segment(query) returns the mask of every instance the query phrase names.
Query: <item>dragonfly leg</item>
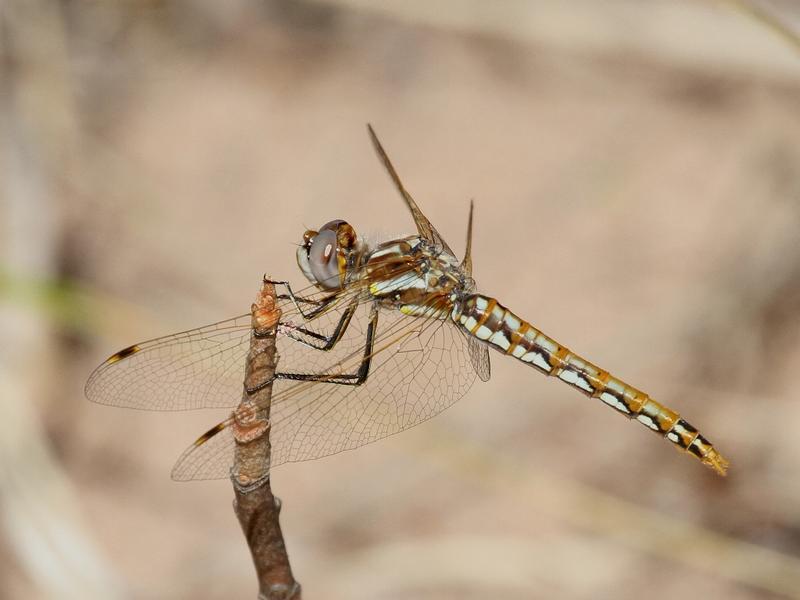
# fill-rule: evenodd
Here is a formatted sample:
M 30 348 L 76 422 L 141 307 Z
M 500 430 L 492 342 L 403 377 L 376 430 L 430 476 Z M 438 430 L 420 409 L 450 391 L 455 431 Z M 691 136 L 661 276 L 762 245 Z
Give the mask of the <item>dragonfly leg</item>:
M 378 305 L 374 303 L 366 333 L 363 355 L 358 369 L 353 373 L 330 373 L 318 374 L 298 373 L 276 372 L 274 377 L 251 388 L 246 389 L 247 394 L 251 395 L 269 385 L 275 380 L 281 379 L 299 381 L 317 382 L 356 386 L 363 384 L 368 379 L 373 354 L 375 334 L 377 326 L 379 310 Z
M 355 297 L 342 314 L 333 332 L 329 335 L 325 335 L 300 326 L 284 323 L 281 324 L 283 333 L 292 339 L 317 350 L 326 351 L 331 350 L 339 341 L 349 325 L 358 305 L 358 301 Z M 303 339 L 301 335 L 311 339 Z
M 288 293 L 276 295 L 278 299 L 290 299 L 295 307 L 305 320 L 313 319 L 321 314 L 330 307 L 333 302 L 340 296 L 335 293 L 320 299 L 313 299 L 296 295 L 293 291 L 288 281 L 277 281 L 269 279 L 265 276 L 262 282 L 277 285 L 283 285 Z M 314 306 L 314 308 L 307 312 L 301 308 L 301 304 Z

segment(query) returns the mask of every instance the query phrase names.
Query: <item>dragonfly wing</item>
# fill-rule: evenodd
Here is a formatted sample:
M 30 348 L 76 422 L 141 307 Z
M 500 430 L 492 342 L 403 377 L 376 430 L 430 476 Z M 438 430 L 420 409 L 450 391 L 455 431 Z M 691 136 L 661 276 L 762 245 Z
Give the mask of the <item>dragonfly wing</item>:
M 245 360 L 249 347 L 251 328 L 250 313 L 199 328 L 158 338 L 130 346 L 111 356 L 90 375 L 85 390 L 88 400 L 102 404 L 137 409 L 175 411 L 205 408 L 235 407 L 242 399 Z M 316 328 L 333 329 L 341 313 L 339 307 L 359 294 L 359 289 L 343 293 L 330 304 L 331 308 L 313 321 Z M 277 300 L 283 319 L 288 323 L 304 323 L 294 304 L 285 296 Z M 287 350 L 290 357 L 297 355 L 296 342 L 290 340 Z M 279 339 L 279 351 L 283 349 L 284 341 Z
M 396 312 L 382 311 L 379 316 L 378 333 L 369 378 L 359 386 L 348 386 L 320 383 L 306 387 L 296 383 L 281 391 L 273 404 L 271 437 L 273 446 L 272 465 L 312 459 L 356 448 L 412 427 L 438 414 L 466 394 L 476 377 L 468 358 L 464 339 L 450 322 L 433 319 L 410 318 Z
M 432 224 L 422 212 L 409 192 L 407 191 L 383 147 L 377 137 L 372 126 L 368 124 L 368 131 L 374 147 L 380 159 L 390 176 L 397 189 L 405 201 L 412 215 L 420 235 L 432 244 L 437 245 L 451 255 L 454 255 L 452 250 Z
M 356 448 L 412 427 L 438 414 L 466 394 L 475 379 L 476 369 L 470 358 L 468 340 L 449 320 L 412 318 L 395 311 L 380 311 L 370 373 L 366 381 L 357 387 L 323 382 L 276 380 L 273 389 L 270 420 L 271 424 L 272 466 L 317 458 Z M 362 360 L 370 307 L 366 304 L 359 307 L 345 336 L 331 352 L 309 352 L 297 342 L 280 350 L 279 372 L 289 372 L 303 368 L 302 372 L 330 374 L 355 371 Z M 234 440 L 227 427 L 204 444 L 190 447 L 179 459 L 172 476 L 179 479 L 206 479 L 226 477 L 232 462 Z M 489 369 L 488 362 L 479 365 Z
M 491 370 L 489 350 L 488 346 L 476 338 L 462 333 L 466 337 L 470 360 L 471 364 L 481 381 L 485 382 L 489 380 L 491 375 Z
M 244 371 L 244 361 L 249 346 L 250 322 L 251 316 L 247 314 L 203 327 L 154 339 L 131 346 L 113 355 L 94 370 L 87 382 L 85 392 L 88 399 L 101 404 L 138 409 L 157 410 L 186 410 L 211 407 L 233 407 L 240 401 Z
M 235 447 L 235 441 L 232 427 L 228 426 L 199 446 L 194 444 L 185 450 L 176 462 L 171 473 L 172 480 L 183 481 L 221 479 L 229 477 L 233 463 Z

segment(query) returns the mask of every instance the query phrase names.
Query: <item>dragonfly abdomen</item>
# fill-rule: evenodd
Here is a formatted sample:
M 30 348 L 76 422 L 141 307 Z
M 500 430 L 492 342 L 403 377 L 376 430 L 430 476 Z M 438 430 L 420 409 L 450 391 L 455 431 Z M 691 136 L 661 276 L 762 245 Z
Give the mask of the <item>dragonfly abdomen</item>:
M 676 412 L 652 399 L 645 393 L 624 382 L 567 349 L 500 304 L 496 299 L 478 294 L 465 297 L 459 307 L 459 312 L 453 314 L 454 320 L 469 333 L 498 350 L 534 367 L 548 376 L 554 376 L 589 396 L 597 398 L 629 418 L 634 418 L 651 430 L 664 436 L 680 450 L 691 454 L 721 474 L 725 473 L 727 462 L 705 438 Z

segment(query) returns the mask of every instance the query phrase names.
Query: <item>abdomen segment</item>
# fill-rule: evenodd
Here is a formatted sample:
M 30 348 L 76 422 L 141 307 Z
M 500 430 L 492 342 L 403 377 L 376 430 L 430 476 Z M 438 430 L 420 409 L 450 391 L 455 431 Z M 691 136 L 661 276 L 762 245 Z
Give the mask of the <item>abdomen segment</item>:
M 460 306 L 460 313 L 453 313 L 452 318 L 469 333 L 500 351 L 536 368 L 547 375 L 556 377 L 587 395 L 599 399 L 619 412 L 637 421 L 666 438 L 680 450 L 691 454 L 721 475 L 725 475 L 728 463 L 710 442 L 676 412 L 652 399 L 645 393 L 613 376 L 572 352 L 541 332 L 490 297 L 476 294 L 467 297 Z

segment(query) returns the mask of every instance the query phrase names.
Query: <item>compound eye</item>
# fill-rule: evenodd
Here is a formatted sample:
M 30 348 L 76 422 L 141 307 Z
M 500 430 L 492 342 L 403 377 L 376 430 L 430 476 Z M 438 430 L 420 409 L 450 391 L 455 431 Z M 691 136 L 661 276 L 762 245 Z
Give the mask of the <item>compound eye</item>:
M 318 284 L 328 289 L 337 289 L 341 287 L 340 272 L 340 266 L 338 258 L 339 253 L 336 230 L 324 229 L 312 237 L 308 251 L 308 262 L 310 270 Z

